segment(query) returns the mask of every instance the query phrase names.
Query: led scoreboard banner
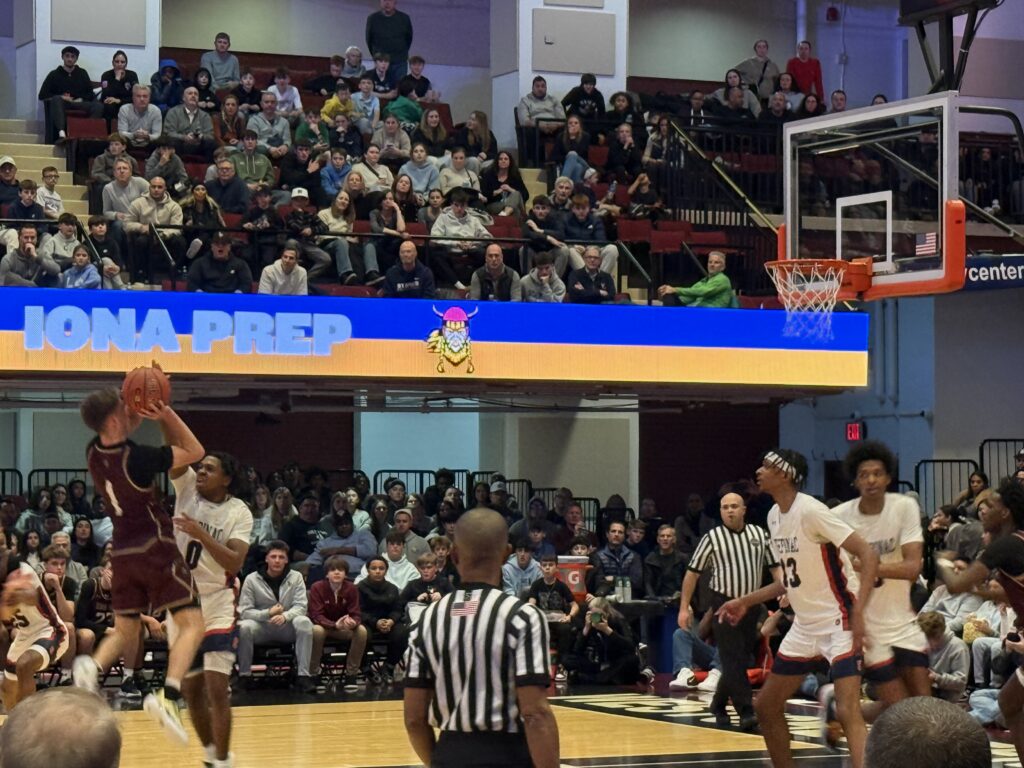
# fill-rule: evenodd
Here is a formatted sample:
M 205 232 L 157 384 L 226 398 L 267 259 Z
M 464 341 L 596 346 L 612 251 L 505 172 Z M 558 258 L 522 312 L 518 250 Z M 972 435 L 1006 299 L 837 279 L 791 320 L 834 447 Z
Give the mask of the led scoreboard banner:
M 169 373 L 253 376 L 332 377 L 380 380 L 440 380 L 446 377 L 496 381 L 684 383 L 838 387 L 865 386 L 868 372 L 868 318 L 864 314 L 838 313 L 832 319 L 832 338 L 819 341 L 784 336 L 784 311 L 407 300 L 221 295 L 197 293 L 88 291 L 11 288 L 0 290 L 0 373 L 120 373 L 157 358 Z

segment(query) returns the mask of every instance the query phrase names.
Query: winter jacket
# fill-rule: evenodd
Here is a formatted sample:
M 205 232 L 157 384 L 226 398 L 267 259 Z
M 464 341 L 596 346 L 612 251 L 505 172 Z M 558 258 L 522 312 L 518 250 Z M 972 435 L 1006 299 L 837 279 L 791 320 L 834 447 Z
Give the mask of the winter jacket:
M 308 614 L 314 625 L 330 628 L 334 628 L 338 620 L 348 615 L 358 623 L 362 621 L 359 592 L 355 584 L 347 579 L 341 584 L 340 588 L 336 594 L 329 581 L 325 578 L 315 583 L 310 590 L 309 597 Z
M 124 159 L 130 162 L 133 174 L 138 176 L 139 172 L 138 163 L 134 157 L 125 152 L 117 156 L 113 155 L 109 151 L 105 151 L 93 159 L 90 171 L 90 179 L 104 183 L 112 182 L 114 177 L 113 170 L 114 163 L 120 159 Z

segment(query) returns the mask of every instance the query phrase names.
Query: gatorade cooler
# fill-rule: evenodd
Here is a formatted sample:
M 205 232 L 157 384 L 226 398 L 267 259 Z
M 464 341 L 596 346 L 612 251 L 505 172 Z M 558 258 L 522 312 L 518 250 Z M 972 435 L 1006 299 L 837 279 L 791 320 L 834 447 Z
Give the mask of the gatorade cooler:
M 588 557 L 582 556 L 558 556 L 558 563 L 559 578 L 568 586 L 573 595 L 576 602 L 582 604 L 587 593 L 586 580 L 587 571 L 592 567 Z

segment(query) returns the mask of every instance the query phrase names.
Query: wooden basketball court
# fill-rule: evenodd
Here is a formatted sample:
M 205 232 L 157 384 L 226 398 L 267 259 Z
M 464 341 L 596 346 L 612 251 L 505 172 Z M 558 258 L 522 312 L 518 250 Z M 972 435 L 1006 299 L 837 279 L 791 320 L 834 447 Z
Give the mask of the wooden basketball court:
M 551 698 L 560 729 L 562 765 L 583 768 L 711 768 L 733 764 L 741 768 L 770 765 L 761 736 L 716 727 L 708 708 L 711 694 L 668 692 L 668 676 L 661 675 L 654 690 L 626 689 L 576 692 Z M 284 691 L 258 691 L 235 696 L 233 746 L 237 768 L 309 768 L 404 768 L 420 765 L 405 736 L 400 691 L 371 689 L 356 693 L 301 696 Z M 135 706 L 118 713 L 124 735 L 121 768 L 151 768 L 155 764 L 175 767 L 201 765 L 202 751 L 195 740 L 187 750 L 172 746 L 154 723 Z M 838 768 L 848 764 L 844 751 L 836 755 L 821 744 L 816 705 L 793 701 L 787 711 L 795 758 L 801 768 Z M 1011 744 L 993 740 L 993 767 L 1022 768 Z M 124 702 L 114 699 L 115 708 Z

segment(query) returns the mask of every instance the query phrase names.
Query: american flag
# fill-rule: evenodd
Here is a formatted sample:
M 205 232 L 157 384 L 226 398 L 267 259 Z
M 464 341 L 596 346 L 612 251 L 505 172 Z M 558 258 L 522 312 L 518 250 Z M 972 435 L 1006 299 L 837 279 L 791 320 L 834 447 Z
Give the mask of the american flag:
M 929 232 L 916 235 L 915 252 L 915 256 L 926 256 L 935 255 L 938 250 L 937 232 Z
M 464 617 L 476 615 L 479 605 L 479 601 L 475 599 L 458 602 L 453 603 L 451 613 L 452 617 Z

